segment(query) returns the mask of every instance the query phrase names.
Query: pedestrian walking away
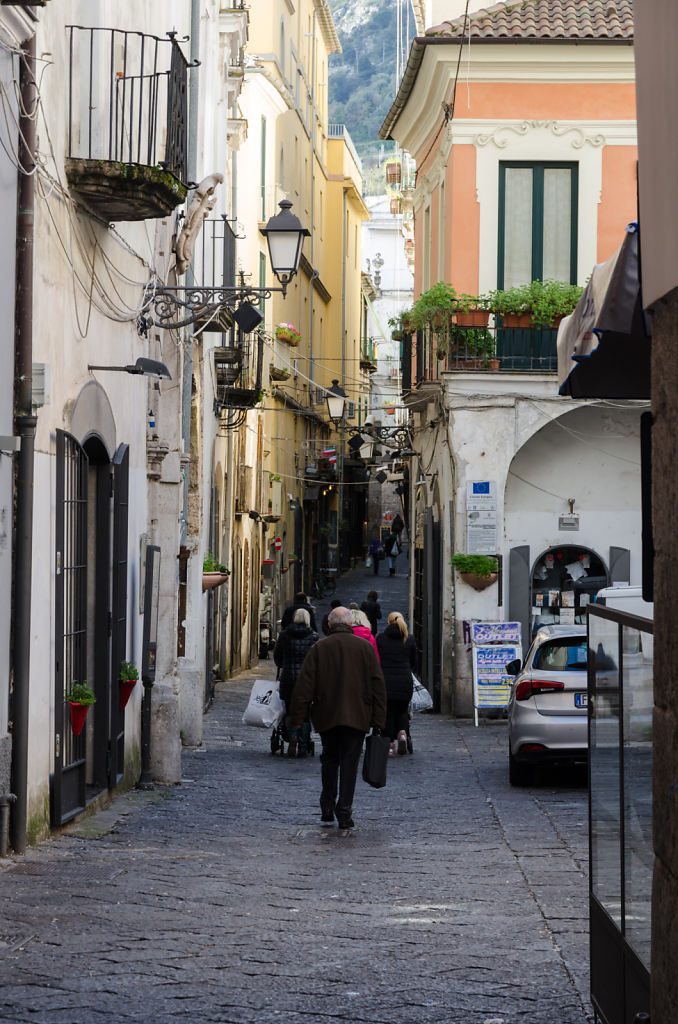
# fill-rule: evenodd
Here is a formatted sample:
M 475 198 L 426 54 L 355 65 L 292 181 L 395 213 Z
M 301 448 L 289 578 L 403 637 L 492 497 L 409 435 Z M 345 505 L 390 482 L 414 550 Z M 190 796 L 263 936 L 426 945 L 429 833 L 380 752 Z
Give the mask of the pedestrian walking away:
M 284 610 L 281 621 L 281 630 L 287 628 L 293 621 L 295 611 L 299 608 L 303 608 L 308 611 L 310 619 L 310 626 L 313 631 L 317 633 L 317 626 L 315 618 L 315 611 L 308 601 L 307 595 L 303 592 L 299 592 L 295 595 L 293 603 Z
M 385 552 L 388 559 L 389 575 L 394 576 L 396 572 L 395 566 L 397 558 L 401 550 L 398 536 L 393 532 L 385 539 L 383 546 Z
M 361 637 L 369 642 L 372 646 L 379 659 L 379 654 L 375 638 L 371 630 L 369 620 L 366 614 L 356 607 L 348 609 L 351 611 L 353 620 L 353 633 L 357 636 Z
M 372 538 L 369 547 L 369 554 L 372 560 L 373 571 L 375 575 L 379 575 L 379 563 L 384 557 L 384 549 L 378 536 Z
M 388 617 L 388 623 L 384 631 L 377 636 L 377 643 L 386 686 L 387 702 L 385 733 L 391 738 L 391 754 L 405 754 L 412 749 L 409 734 L 409 704 L 412 698 L 413 686 L 413 673 L 416 662 L 416 647 L 413 637 L 409 635 L 406 623 L 401 613 L 392 611 Z
M 378 600 L 378 593 L 374 590 L 370 590 L 365 601 L 363 601 L 360 607 L 362 611 L 366 614 L 369 620 L 372 633 L 376 636 L 378 629 L 378 620 L 382 618 L 381 609 Z
M 281 632 L 274 650 L 274 661 L 279 669 L 279 691 L 281 700 L 285 703 L 286 709 L 285 729 L 288 743 L 288 756 L 306 756 L 309 750 L 311 732 L 310 721 L 307 717 L 296 730 L 289 721 L 289 710 L 296 681 L 308 651 L 319 639 L 318 634 L 311 628 L 309 611 L 305 608 L 297 608 L 294 614 L 292 623 Z
M 396 535 L 398 539 L 399 545 L 401 541 L 401 534 L 404 528 L 404 522 L 402 518 L 398 512 L 396 514 L 391 525 L 392 533 Z
M 347 608 L 339 607 L 329 612 L 330 635 L 311 647 L 305 659 L 294 690 L 290 715 L 293 727 L 300 725 L 309 715 L 322 740 L 321 772 L 322 784 L 320 803 L 322 821 L 331 822 L 336 817 L 340 828 L 353 828 L 353 801 L 359 761 L 365 735 L 371 727 L 384 729 L 386 713 L 386 690 L 379 662 L 370 644 L 352 633 L 352 614 Z
M 329 618 L 329 610 L 323 617 L 321 625 L 321 628 L 324 635 L 327 636 L 330 632 L 328 620 Z M 341 599 L 333 599 L 330 603 L 330 610 L 343 605 Z

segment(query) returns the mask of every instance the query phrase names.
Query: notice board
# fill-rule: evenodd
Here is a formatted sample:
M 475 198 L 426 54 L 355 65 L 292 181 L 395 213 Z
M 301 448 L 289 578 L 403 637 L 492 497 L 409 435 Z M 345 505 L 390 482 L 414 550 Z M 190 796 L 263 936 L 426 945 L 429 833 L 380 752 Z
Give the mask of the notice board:
M 502 708 L 507 706 L 514 677 L 506 673 L 505 668 L 507 663 L 518 658 L 522 660 L 520 623 L 501 623 L 481 622 L 472 624 L 472 649 L 475 723 L 478 726 L 478 713 L 479 709 Z

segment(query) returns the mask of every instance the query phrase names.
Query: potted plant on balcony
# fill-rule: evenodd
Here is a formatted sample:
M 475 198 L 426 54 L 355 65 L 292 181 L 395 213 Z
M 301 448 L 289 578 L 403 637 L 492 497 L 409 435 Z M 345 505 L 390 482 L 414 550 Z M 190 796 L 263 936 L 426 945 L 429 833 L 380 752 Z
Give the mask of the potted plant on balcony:
M 225 583 L 230 574 L 230 570 L 224 565 L 211 553 L 207 552 L 204 556 L 203 561 L 202 584 L 202 591 L 204 592 Z
M 553 280 L 534 281 L 530 287 L 531 303 L 531 319 L 533 324 L 553 328 L 557 327 L 564 316 L 569 315 L 575 308 L 583 291 L 583 287 Z
M 494 354 L 494 339 L 492 333 L 485 327 L 460 327 L 455 325 L 450 330 L 448 338 L 438 338 L 438 352 L 439 358 L 444 358 L 447 354 L 447 346 L 449 342 L 450 350 L 455 357 L 456 366 L 466 368 L 497 368 L 491 365 L 496 362 L 493 358 Z
M 464 292 L 457 300 L 455 311 L 456 324 L 461 327 L 487 327 L 490 313 L 490 300 L 488 295 L 471 295 Z
M 292 323 L 282 322 L 275 328 L 275 335 L 277 339 L 287 342 L 290 345 L 295 347 L 299 345 L 301 338 L 300 332 L 296 329 Z
M 72 681 L 70 688 L 66 693 L 64 699 L 70 704 L 70 718 L 73 735 L 77 737 L 81 732 L 85 723 L 86 717 L 90 706 L 96 703 L 96 697 L 93 691 L 88 685 L 86 681 L 80 682 Z
M 492 312 L 502 317 L 503 327 L 527 327 L 531 326 L 532 303 L 531 284 L 525 284 L 505 289 L 501 289 L 491 292 L 489 296 L 489 302 Z
M 127 704 L 132 691 L 138 680 L 138 671 L 133 662 L 123 660 L 121 663 L 119 676 L 120 682 L 120 692 L 119 703 L 120 709 L 124 709 Z
M 444 282 L 438 282 L 426 291 L 421 293 L 411 309 L 408 319 L 414 330 L 421 330 L 427 325 L 438 334 L 447 329 L 451 321 L 458 300 L 455 290 L 452 285 Z
M 496 556 L 467 554 L 457 553 L 452 558 L 451 563 L 460 575 L 463 581 L 478 591 L 482 591 L 496 582 L 498 573 L 498 562 Z

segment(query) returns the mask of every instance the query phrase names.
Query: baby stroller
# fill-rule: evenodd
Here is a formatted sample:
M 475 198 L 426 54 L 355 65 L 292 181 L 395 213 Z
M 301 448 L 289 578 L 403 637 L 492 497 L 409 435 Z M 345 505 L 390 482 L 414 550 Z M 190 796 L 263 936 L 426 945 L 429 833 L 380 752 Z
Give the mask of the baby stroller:
M 285 756 L 285 745 L 287 745 L 287 755 L 301 757 L 314 756 L 315 750 L 315 744 L 311 737 L 311 722 L 304 722 L 298 732 L 296 747 L 296 754 L 290 754 L 290 737 L 289 716 L 285 715 L 277 727 L 273 729 L 270 740 L 271 754 Z

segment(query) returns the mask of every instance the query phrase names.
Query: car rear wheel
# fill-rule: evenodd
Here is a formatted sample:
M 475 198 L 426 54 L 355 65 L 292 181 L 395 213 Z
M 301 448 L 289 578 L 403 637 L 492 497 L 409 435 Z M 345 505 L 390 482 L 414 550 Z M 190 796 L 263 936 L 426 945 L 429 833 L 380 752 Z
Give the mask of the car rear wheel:
M 509 747 L 509 779 L 510 785 L 518 787 L 523 787 L 529 784 L 531 780 L 532 772 L 531 766 L 517 762 Z

